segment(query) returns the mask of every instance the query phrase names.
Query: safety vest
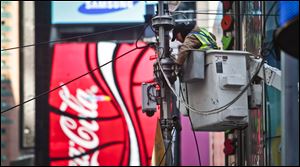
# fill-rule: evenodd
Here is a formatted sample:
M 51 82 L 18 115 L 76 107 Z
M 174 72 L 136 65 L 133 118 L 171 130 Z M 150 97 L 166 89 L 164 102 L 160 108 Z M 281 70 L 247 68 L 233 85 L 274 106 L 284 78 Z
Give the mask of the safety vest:
M 188 35 L 194 35 L 201 43 L 202 44 L 200 48 L 198 49 L 201 50 L 214 49 L 218 49 L 217 43 L 216 42 L 212 36 L 210 34 L 205 28 L 200 28 L 200 31 L 198 32 L 193 32 Z

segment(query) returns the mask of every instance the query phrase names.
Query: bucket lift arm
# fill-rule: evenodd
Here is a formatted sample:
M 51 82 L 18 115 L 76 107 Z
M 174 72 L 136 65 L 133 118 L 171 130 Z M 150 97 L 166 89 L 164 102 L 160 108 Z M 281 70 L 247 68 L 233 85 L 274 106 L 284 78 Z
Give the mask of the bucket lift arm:
M 281 91 L 281 72 L 280 70 L 265 63 L 264 62 L 263 68 L 261 68 L 257 76 L 262 79 L 263 79 L 266 84 L 275 88 L 280 91 Z M 255 71 L 257 69 L 253 67 L 259 67 L 257 66 L 261 63 L 262 59 L 254 59 L 254 57 L 250 57 L 250 64 L 251 64 L 250 68 L 250 72 L 252 75 Z

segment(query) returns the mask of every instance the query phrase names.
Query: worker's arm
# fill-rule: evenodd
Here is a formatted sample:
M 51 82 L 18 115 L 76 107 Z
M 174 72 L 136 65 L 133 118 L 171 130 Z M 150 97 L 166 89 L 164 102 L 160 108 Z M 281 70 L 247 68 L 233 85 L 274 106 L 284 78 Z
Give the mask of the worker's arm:
M 178 54 L 178 56 L 175 62 L 180 65 L 182 65 L 184 62 L 186 58 L 189 54 L 190 53 L 190 49 L 196 49 L 200 48 L 201 44 L 199 40 L 193 35 L 189 35 L 185 38 L 184 42 L 180 48 Z

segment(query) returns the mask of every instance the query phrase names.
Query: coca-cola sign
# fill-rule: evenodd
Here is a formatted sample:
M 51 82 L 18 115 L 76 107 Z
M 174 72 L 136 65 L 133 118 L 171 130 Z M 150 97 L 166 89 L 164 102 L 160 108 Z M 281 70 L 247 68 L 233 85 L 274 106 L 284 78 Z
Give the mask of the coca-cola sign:
M 75 166 L 73 165 L 87 166 L 112 165 L 116 166 L 125 165 L 149 165 L 151 160 L 155 129 L 158 112 L 151 119 L 141 112 L 141 83 L 153 81 L 152 68 L 153 63 L 148 58 L 155 53 L 150 47 L 133 51 L 124 57 L 114 62 L 107 65 L 96 71 L 62 87 L 49 95 L 49 104 L 51 108 L 49 129 L 50 137 L 49 154 L 52 165 Z M 77 43 L 55 44 L 54 50 L 50 89 L 54 88 L 93 69 L 134 48 L 134 44 L 119 44 L 104 42 L 97 43 Z

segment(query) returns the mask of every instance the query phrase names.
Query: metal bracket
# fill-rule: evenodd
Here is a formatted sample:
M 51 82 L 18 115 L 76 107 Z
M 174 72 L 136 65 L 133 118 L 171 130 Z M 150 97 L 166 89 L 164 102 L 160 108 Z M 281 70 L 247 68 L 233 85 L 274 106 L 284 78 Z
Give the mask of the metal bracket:
M 178 132 L 181 131 L 182 128 L 180 123 L 179 119 L 174 119 L 175 118 L 171 119 L 161 119 L 160 121 L 162 130 L 163 129 L 167 129 L 171 131 L 173 128 L 174 126 L 177 132 L 178 130 Z
M 265 79 L 265 83 L 270 86 L 272 86 L 281 91 L 281 71 L 278 69 L 270 66 L 266 64 L 264 64 Z
M 167 129 L 171 131 L 173 127 L 174 123 L 175 122 L 171 119 L 161 119 L 160 121 L 162 130 L 163 129 Z
M 168 79 L 171 83 L 174 83 L 176 80 L 175 65 L 174 61 L 171 58 L 167 57 L 160 60 L 160 61 L 162 68 Z M 155 62 L 154 64 L 154 68 L 155 80 L 158 82 L 164 81 L 165 80 L 163 75 L 160 69 L 158 62 Z
M 175 23 L 173 17 L 166 15 L 162 15 L 164 16 L 156 16 L 152 18 L 152 26 L 156 29 L 158 30 L 160 26 L 164 26 L 164 27 L 166 31 L 170 31 L 174 26 Z

